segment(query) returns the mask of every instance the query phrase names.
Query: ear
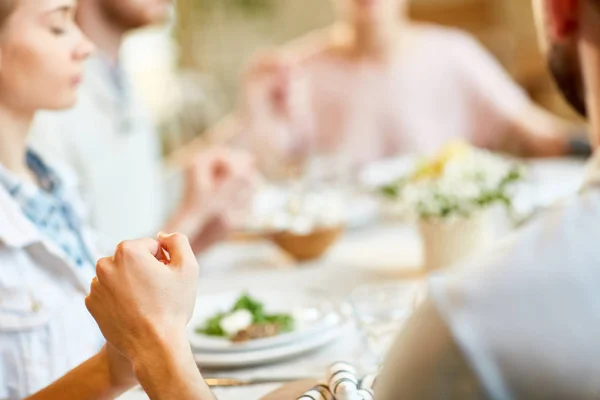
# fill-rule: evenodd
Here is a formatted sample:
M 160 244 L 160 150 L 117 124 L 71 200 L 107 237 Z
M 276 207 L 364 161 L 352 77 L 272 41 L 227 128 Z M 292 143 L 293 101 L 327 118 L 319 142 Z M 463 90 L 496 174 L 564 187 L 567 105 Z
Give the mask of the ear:
M 547 0 L 547 12 L 548 24 L 552 38 L 559 41 L 571 38 L 579 29 L 579 15 L 580 0 Z

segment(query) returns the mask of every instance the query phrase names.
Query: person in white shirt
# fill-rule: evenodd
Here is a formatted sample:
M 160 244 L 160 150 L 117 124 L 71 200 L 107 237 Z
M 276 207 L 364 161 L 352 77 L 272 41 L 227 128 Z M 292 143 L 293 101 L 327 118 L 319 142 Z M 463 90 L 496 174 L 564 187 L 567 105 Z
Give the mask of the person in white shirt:
M 27 146 L 28 132 L 36 112 L 41 109 L 58 110 L 73 106 L 84 69 L 84 63 L 94 47 L 74 22 L 76 0 L 0 0 L 0 399 L 21 399 L 43 388 L 97 352 L 105 344 L 97 326 L 86 311 L 84 304 L 94 273 L 96 254 L 95 236 L 85 223 L 84 207 L 78 197 L 75 182 L 68 172 L 53 168 Z M 206 172 L 205 184 L 198 193 L 207 200 L 203 212 L 207 218 L 223 219 L 230 204 L 237 204 L 239 190 L 247 189 L 247 166 L 239 163 L 241 157 L 222 150 L 203 158 L 201 170 Z M 209 175 L 212 170 L 219 170 L 218 176 Z M 112 196 L 120 197 L 119 192 L 111 192 Z M 77 398 L 64 395 L 56 398 Z
M 183 196 L 168 192 L 166 168 L 162 160 L 160 139 L 148 112 L 134 89 L 130 78 L 119 63 L 119 53 L 124 36 L 131 30 L 164 21 L 173 1 L 167 0 L 79 0 L 76 19 L 83 32 L 92 40 L 98 50 L 86 63 L 86 71 L 77 103 L 73 108 L 61 112 L 43 113 L 37 116 L 31 135 L 31 146 L 53 164 L 62 165 L 76 172 L 81 192 L 88 207 L 90 223 L 97 233 L 102 247 L 111 248 L 124 239 L 152 235 L 161 230 L 183 232 L 191 238 L 195 251 L 200 252 L 228 233 L 227 221 L 205 219 L 206 204 L 199 188 L 203 180 L 202 162 L 192 162 L 196 159 L 203 160 L 201 152 L 190 162 L 184 162 L 185 180 Z M 172 213 L 168 211 L 170 199 L 181 199 Z
M 389 360 L 381 382 L 380 400 L 449 398 L 463 399 L 482 398 L 505 399 L 597 399 L 600 395 L 600 341 L 600 299 L 597 288 L 600 283 L 600 253 L 596 242 L 600 234 L 600 154 L 597 147 L 600 140 L 600 0 L 533 0 L 538 28 L 550 69 L 566 98 L 580 114 L 588 116 L 591 123 L 591 140 L 596 152 L 589 164 L 586 179 L 580 193 L 549 208 L 528 225 L 487 254 L 482 255 L 453 270 L 430 278 L 430 298 L 403 332 Z
M 527 156 L 560 156 L 570 153 L 570 141 L 579 128 L 556 117 L 534 104 L 491 55 L 470 35 L 455 29 L 411 22 L 408 16 L 408 0 L 334 0 L 338 18 L 331 27 L 312 33 L 282 48 L 259 56 L 251 65 L 245 77 L 240 106 L 233 123 L 217 126 L 212 133 L 216 137 L 233 136 L 243 147 L 254 151 L 265 171 L 276 170 L 282 162 L 301 163 L 312 155 L 344 154 L 351 166 L 359 166 L 390 156 L 415 153 L 426 154 L 434 152 L 450 140 L 463 139 L 481 147 Z
M 430 297 L 419 309 L 400 336 L 377 384 L 375 398 L 379 400 L 420 399 L 598 399 L 600 392 L 600 340 L 600 297 L 597 289 L 600 284 L 600 254 L 596 243 L 600 233 L 600 154 L 596 154 L 590 164 L 587 180 L 581 192 L 547 210 L 534 221 L 491 252 L 430 279 Z M 185 240 L 179 239 L 179 246 L 149 240 L 125 243 L 114 257 L 100 261 L 87 306 L 111 344 L 120 350 L 125 357 L 118 360 L 123 372 L 126 358 L 131 361 L 136 375 L 152 399 L 208 400 L 213 398 L 195 367 L 185 335 L 185 326 L 193 309 L 194 285 L 182 289 L 180 274 L 197 274 L 197 269 Z M 591 141 L 597 145 L 600 139 L 600 0 L 533 0 L 541 36 L 551 69 L 567 99 L 591 121 Z M 116 390 L 109 379 L 99 380 L 94 392 L 77 383 L 77 378 L 98 369 L 97 363 L 108 358 L 102 353 L 30 400 L 46 400 L 68 388 L 95 399 L 100 389 Z M 157 281 L 166 284 L 172 293 L 186 293 L 178 298 L 156 299 Z M 162 266 L 156 256 L 163 247 L 176 254 L 175 265 Z M 130 286 L 133 276 L 144 278 L 145 285 Z M 132 379 L 133 373 L 129 370 L 112 376 Z M 176 307 L 180 311 L 172 317 L 169 311 Z

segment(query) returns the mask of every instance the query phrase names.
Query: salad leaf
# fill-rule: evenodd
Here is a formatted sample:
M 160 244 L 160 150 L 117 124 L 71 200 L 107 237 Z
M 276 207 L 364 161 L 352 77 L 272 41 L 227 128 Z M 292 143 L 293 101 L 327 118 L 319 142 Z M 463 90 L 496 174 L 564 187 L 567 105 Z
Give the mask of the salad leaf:
M 265 315 L 264 312 L 264 305 L 256 300 L 251 298 L 246 292 L 238 299 L 233 308 L 232 312 L 244 309 L 249 311 L 253 316 L 255 324 L 263 321 Z
M 270 315 L 265 318 L 267 323 L 273 323 L 279 325 L 282 332 L 289 332 L 293 331 L 294 327 L 294 320 L 292 316 L 288 314 L 276 314 L 274 315 Z
M 265 312 L 264 304 L 253 298 L 247 293 L 243 293 L 229 312 L 220 312 L 207 319 L 204 324 L 196 329 L 196 333 L 204 334 L 210 336 L 223 337 L 227 336 L 221 327 L 222 320 L 234 312 L 241 310 L 247 310 L 253 315 L 253 324 L 274 324 L 278 325 L 281 332 L 291 332 L 294 328 L 294 318 L 289 314 L 274 314 L 270 315 Z
M 226 317 L 227 313 L 218 313 L 212 317 L 207 320 L 203 326 L 197 328 L 195 332 L 211 336 L 221 336 L 219 337 L 225 336 L 225 333 L 221 327 L 220 323 L 221 323 L 222 319 Z

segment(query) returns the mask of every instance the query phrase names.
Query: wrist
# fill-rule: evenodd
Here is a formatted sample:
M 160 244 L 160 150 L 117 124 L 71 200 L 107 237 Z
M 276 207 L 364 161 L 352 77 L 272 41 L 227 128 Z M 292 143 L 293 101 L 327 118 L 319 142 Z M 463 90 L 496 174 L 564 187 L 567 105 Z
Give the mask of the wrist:
M 114 391 L 118 393 L 122 393 L 130 389 L 137 384 L 137 380 L 133 372 L 132 366 L 129 360 L 124 356 L 115 348 L 111 345 L 107 343 L 103 350 L 106 354 L 107 363 L 108 363 L 111 385 Z
M 130 354 L 127 355 L 131 362 L 135 373 L 139 370 L 145 368 L 148 364 L 152 365 L 158 360 L 169 357 L 173 354 L 181 354 L 190 351 L 190 347 L 185 330 L 167 329 L 156 329 L 156 325 L 151 325 L 144 330 L 144 334 L 140 335 L 140 339 L 132 347 Z
M 118 397 L 136 385 L 134 378 L 128 378 L 120 375 L 120 373 L 114 369 L 114 356 L 109 349 L 109 345 L 105 345 L 97 355 L 89 361 L 96 365 L 92 369 L 93 373 L 98 374 L 97 382 L 104 382 L 96 387 L 94 397 L 100 399 L 113 399 Z M 88 373 L 89 382 L 97 381 L 92 376 L 93 374 Z M 124 382 L 128 380 L 129 383 Z
M 172 335 L 162 334 L 154 337 L 152 341 L 146 341 L 140 353 L 136 354 L 132 361 L 134 372 L 140 383 L 150 398 L 163 400 L 182 399 L 212 400 L 214 398 L 205 384 L 196 364 L 185 332 L 179 332 Z

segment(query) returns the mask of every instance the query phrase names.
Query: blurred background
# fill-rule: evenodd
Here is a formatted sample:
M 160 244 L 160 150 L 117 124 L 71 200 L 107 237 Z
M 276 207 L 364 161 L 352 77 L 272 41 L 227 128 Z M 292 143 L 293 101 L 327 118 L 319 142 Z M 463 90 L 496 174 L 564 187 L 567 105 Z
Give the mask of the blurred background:
M 324 27 L 333 22 L 332 2 L 320 0 L 178 0 L 170 25 L 142 30 L 130 36 L 124 50 L 125 65 L 134 76 L 135 82 L 149 107 L 162 134 L 165 153 L 170 153 L 203 132 L 234 108 L 239 92 L 241 74 L 256 51 L 276 47 L 317 28 Z M 562 100 L 554 88 L 539 52 L 530 2 L 519 0 L 412 0 L 411 15 L 415 19 L 464 29 L 477 37 L 503 65 L 536 102 L 557 114 L 573 120 L 577 117 Z

